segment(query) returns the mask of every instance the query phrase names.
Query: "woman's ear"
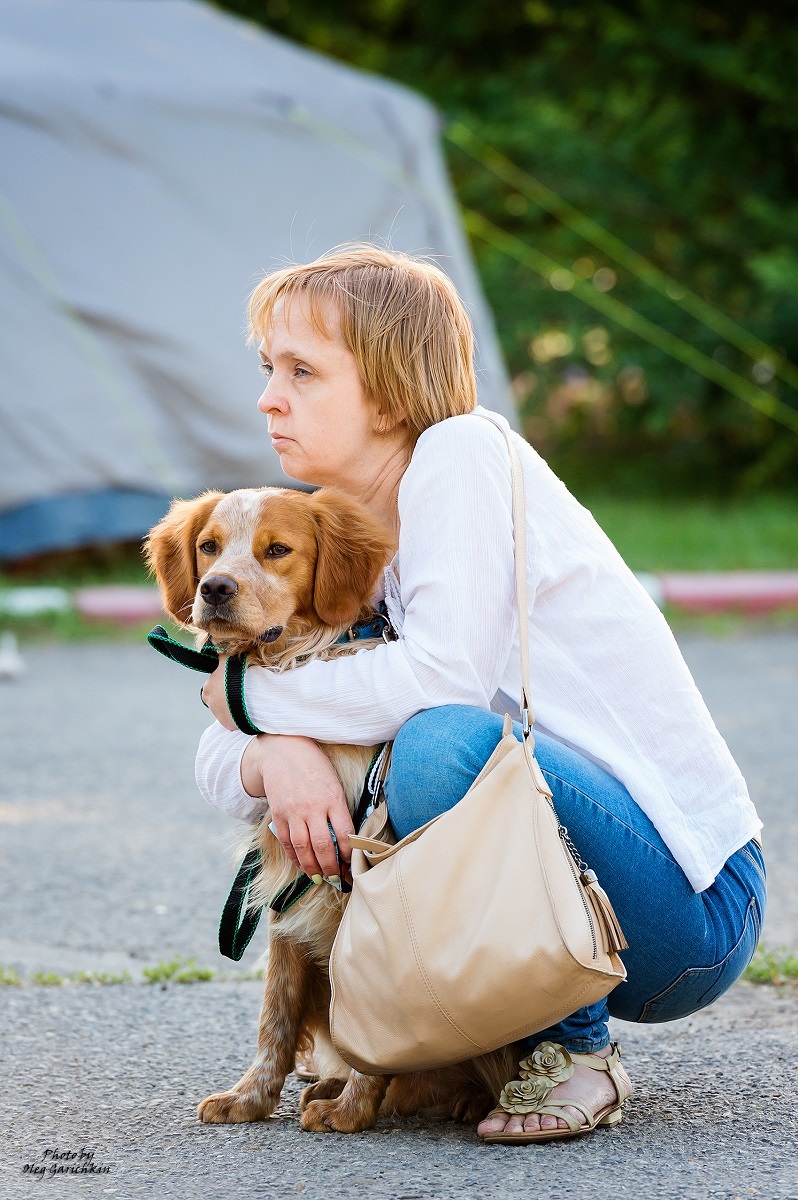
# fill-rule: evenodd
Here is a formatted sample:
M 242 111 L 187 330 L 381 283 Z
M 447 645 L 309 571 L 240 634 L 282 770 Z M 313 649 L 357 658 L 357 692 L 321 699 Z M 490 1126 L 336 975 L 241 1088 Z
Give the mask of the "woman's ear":
M 173 620 L 181 626 L 189 623 L 198 581 L 195 543 L 197 537 L 224 493 L 210 490 L 194 500 L 175 500 L 164 518 L 150 532 L 145 544 L 145 555 L 150 571 L 154 573 L 162 594 L 165 609 Z
M 374 417 L 373 424 L 374 432 L 378 434 L 387 434 L 392 432 L 400 425 L 406 422 L 406 412 L 402 409 L 391 415 L 387 413 L 378 411 Z
M 333 626 L 351 624 L 368 604 L 374 592 L 380 573 L 394 552 L 396 543 L 389 531 L 360 504 L 339 492 L 323 488 L 310 498 L 310 510 L 316 524 L 317 556 L 313 602 L 316 613 L 324 623 Z

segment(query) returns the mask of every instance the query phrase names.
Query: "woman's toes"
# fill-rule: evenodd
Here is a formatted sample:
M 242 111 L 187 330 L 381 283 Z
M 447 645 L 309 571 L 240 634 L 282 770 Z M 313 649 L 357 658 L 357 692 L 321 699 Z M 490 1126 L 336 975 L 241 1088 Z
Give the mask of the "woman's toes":
M 586 1119 L 584 1114 L 580 1110 L 568 1105 L 565 1111 L 577 1121 L 581 1125 L 586 1124 Z M 567 1126 L 567 1122 L 563 1121 L 562 1124 Z
M 510 1117 L 505 1128 L 506 1132 L 511 1133 L 518 1133 L 523 1132 L 524 1126 L 524 1117 L 513 1113 Z
M 540 1127 L 540 1117 L 536 1114 L 530 1114 L 525 1118 L 523 1127 L 526 1132 L 538 1131 Z
M 541 1129 L 556 1129 L 558 1125 L 558 1118 L 550 1114 L 546 1114 L 541 1117 Z
M 479 1135 L 484 1137 L 486 1134 L 503 1132 L 508 1119 L 506 1115 L 500 1114 L 486 1117 L 486 1118 L 478 1124 L 477 1129 Z

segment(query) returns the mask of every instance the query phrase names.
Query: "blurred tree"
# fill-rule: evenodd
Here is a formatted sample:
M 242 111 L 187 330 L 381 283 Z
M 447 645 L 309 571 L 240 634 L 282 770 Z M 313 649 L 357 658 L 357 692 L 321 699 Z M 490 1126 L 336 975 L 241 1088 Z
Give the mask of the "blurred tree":
M 765 0 L 754 6 L 741 1 L 599 0 L 580 5 L 523 0 L 488 6 L 481 0 L 352 0 L 222 0 L 221 6 L 325 53 L 409 84 L 636 251 L 798 364 L 798 109 L 794 97 L 798 66 L 798 5 Z M 531 439 L 570 483 L 708 491 L 722 494 L 798 483 L 798 436 L 585 305 L 478 239 L 473 245 Z M 450 167 L 460 201 L 722 364 L 798 409 L 798 393 L 778 378 L 769 359 L 747 356 L 452 145 L 447 145 Z

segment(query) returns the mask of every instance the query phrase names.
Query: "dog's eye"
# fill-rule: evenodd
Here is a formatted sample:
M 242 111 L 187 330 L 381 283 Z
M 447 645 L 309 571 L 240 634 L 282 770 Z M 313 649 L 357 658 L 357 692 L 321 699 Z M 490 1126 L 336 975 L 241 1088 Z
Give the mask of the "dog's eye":
M 291 548 L 279 543 L 272 543 L 267 549 L 265 553 L 267 557 L 282 557 L 291 552 Z
M 217 553 L 217 545 L 214 541 L 210 540 L 201 544 L 199 548 L 201 552 L 207 555 L 212 555 Z

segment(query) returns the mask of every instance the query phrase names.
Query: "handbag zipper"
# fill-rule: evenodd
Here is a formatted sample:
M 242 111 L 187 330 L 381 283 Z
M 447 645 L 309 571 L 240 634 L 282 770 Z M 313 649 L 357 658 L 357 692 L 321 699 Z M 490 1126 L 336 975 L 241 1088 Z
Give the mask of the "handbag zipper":
M 594 925 L 589 906 L 580 883 L 574 859 L 578 861 L 580 871 L 584 872 L 589 869 L 582 859 L 569 836 L 567 828 L 558 822 L 558 832 L 564 844 L 567 858 L 575 883 L 587 917 L 590 930 L 593 949 L 593 960 L 597 960 L 597 943 Z

